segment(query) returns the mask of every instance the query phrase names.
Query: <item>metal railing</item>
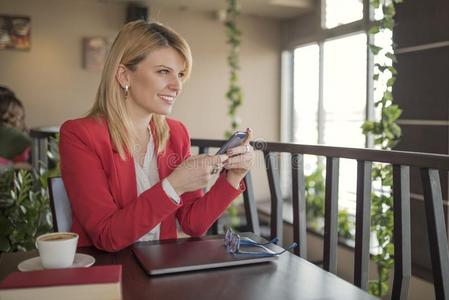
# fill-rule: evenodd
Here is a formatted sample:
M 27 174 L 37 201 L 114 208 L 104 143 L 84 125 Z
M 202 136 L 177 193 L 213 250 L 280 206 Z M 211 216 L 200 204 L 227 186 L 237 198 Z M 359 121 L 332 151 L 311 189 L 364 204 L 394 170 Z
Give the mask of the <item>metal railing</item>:
M 374 161 L 393 165 L 394 231 L 394 275 L 392 293 L 392 299 L 406 299 L 411 275 L 410 200 L 410 167 L 420 168 L 424 196 L 425 208 L 430 250 L 436 299 L 449 299 L 449 258 L 448 239 L 446 229 L 439 171 L 449 171 L 449 155 L 445 155 L 399 151 L 392 151 L 284 143 L 254 142 L 253 146 L 258 151 L 263 151 L 271 198 L 271 236 L 282 237 L 282 202 L 279 179 L 275 167 L 278 153 L 287 153 L 291 154 L 293 223 L 293 240 L 302 246 L 294 252 L 303 258 L 307 258 L 304 160 L 304 155 L 324 156 L 326 161 L 324 253 L 323 268 L 336 274 L 337 261 L 338 213 L 338 190 L 339 162 L 341 158 L 357 160 L 357 177 L 353 183 L 357 185 L 356 200 L 356 223 L 354 277 L 354 284 L 366 290 L 368 286 L 368 278 L 371 194 L 371 168 Z M 251 174 L 245 176 L 246 189 L 243 196 L 247 221 L 251 231 L 260 234 L 260 229 Z M 218 148 L 224 144 L 226 140 L 191 139 L 191 145 L 199 148 L 199 153 L 207 153 L 210 148 Z M 40 144 L 41 140 L 54 134 L 46 132 L 42 134 L 34 134 L 35 144 L 38 159 L 46 150 L 46 144 Z
M 357 160 L 357 177 L 353 183 L 357 185 L 356 200 L 356 223 L 354 273 L 354 284 L 367 291 L 368 285 L 369 245 L 371 215 L 371 171 L 373 162 L 387 163 L 393 165 L 393 184 L 394 246 L 395 250 L 394 263 L 394 275 L 392 291 L 392 299 L 407 299 L 411 273 L 410 190 L 410 167 L 420 168 L 423 189 L 431 258 L 436 299 L 449 299 L 449 258 L 448 239 L 446 229 L 439 171 L 449 171 L 449 155 L 445 155 L 398 151 L 392 151 L 298 144 L 254 142 L 253 145 L 256 150 L 263 151 L 271 197 L 271 236 L 282 236 L 282 201 L 280 189 L 279 177 L 274 167 L 276 163 L 278 153 L 291 153 L 293 222 L 293 240 L 299 244 L 301 248 L 294 250 L 297 255 L 307 259 L 305 192 L 304 155 L 324 156 L 326 160 L 324 250 L 323 268 L 335 274 L 337 269 L 338 205 L 338 190 L 339 162 L 341 158 Z M 244 196 L 245 211 L 249 227 L 256 233 L 260 233 L 251 175 L 249 173 L 245 179 L 246 189 Z M 210 147 L 218 148 L 224 144 L 224 140 L 191 139 L 191 145 L 199 148 L 199 153 L 207 153 Z

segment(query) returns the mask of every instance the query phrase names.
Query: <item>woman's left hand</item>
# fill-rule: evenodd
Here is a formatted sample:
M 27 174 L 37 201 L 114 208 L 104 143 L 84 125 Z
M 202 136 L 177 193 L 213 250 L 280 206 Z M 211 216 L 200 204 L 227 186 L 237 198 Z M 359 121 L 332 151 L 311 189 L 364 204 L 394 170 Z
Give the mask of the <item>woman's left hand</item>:
M 250 143 L 252 139 L 253 135 L 253 131 L 249 128 L 245 131 L 249 134 L 246 139 L 242 145 L 231 149 L 225 153 L 230 157 L 224 163 L 224 167 L 227 171 L 227 179 L 229 183 L 235 187 L 238 187 L 240 182 L 250 170 L 252 166 L 254 159 L 254 150 Z

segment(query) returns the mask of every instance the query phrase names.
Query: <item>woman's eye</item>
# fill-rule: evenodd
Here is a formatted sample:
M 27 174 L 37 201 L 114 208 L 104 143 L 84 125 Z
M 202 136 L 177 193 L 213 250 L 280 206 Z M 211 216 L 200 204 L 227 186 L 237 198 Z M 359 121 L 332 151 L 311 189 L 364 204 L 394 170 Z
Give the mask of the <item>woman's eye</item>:
M 180 78 L 184 78 L 185 76 L 185 74 L 181 72 L 181 73 L 178 74 L 179 79 Z
M 161 70 L 159 70 L 158 73 L 162 75 L 167 75 L 169 72 L 169 70 L 163 69 Z

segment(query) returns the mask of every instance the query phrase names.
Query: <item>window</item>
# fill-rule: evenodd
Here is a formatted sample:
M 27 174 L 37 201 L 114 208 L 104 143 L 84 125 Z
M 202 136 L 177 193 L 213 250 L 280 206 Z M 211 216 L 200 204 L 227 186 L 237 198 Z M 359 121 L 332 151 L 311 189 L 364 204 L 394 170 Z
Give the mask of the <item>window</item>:
M 328 40 L 323 43 L 323 140 L 318 142 L 328 145 L 352 147 L 364 147 L 365 143 L 365 138 L 361 131 L 360 127 L 365 119 L 366 97 L 366 33 L 358 33 L 350 36 Z
M 371 20 L 366 20 L 370 15 L 364 15 L 363 5 L 369 1 L 364 0 L 322 0 L 323 8 L 321 16 L 323 27 L 316 30 L 316 37 L 312 43 L 310 36 L 306 36 L 307 43 L 298 45 L 290 50 L 292 54 L 292 97 L 290 106 L 293 110 L 290 123 L 291 132 L 289 141 L 304 144 L 321 144 L 348 147 L 362 147 L 369 146 L 370 142 L 362 133 L 361 126 L 367 118 L 374 118 L 374 100 L 380 98 L 382 91 L 373 91 L 373 83 L 372 79 L 375 63 L 388 64 L 392 62 L 374 61 L 368 50 L 369 39 L 367 33 L 372 24 L 372 20 L 382 18 L 382 10 L 377 10 L 371 13 Z M 346 210 L 351 214 L 355 214 L 356 185 L 354 181 L 357 171 L 356 161 L 352 160 L 340 159 L 339 207 Z M 305 175 L 311 174 L 317 168 L 317 158 L 305 156 Z M 382 46 L 382 41 L 391 41 L 391 33 L 376 34 L 375 43 Z M 352 26 L 341 26 L 350 22 Z M 282 182 L 282 186 L 286 186 L 286 182 Z M 290 191 L 286 187 L 284 191 Z
M 362 0 L 325 0 L 324 15 L 324 28 L 332 28 L 359 20 L 363 19 L 363 5 Z

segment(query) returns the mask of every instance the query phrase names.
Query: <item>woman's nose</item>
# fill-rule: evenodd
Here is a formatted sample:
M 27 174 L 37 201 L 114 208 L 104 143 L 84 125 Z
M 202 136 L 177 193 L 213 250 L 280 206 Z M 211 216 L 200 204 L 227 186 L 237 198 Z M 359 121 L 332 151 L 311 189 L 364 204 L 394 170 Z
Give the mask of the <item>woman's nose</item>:
M 177 76 L 172 76 L 169 83 L 169 88 L 174 91 L 179 92 L 182 88 L 182 83 L 181 79 Z

